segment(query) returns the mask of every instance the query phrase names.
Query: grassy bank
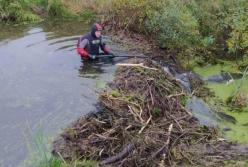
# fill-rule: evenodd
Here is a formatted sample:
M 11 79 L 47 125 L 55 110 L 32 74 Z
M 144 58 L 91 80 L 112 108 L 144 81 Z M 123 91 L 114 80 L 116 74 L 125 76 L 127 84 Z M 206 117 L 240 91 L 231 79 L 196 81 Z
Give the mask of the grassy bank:
M 141 34 L 146 37 L 155 41 L 156 45 L 167 52 L 175 54 L 186 60 L 190 60 L 195 57 L 199 57 L 202 62 L 214 60 L 216 58 L 239 59 L 244 57 L 248 57 L 248 14 L 247 10 L 248 6 L 248 2 L 244 0 L 220 0 L 214 1 L 210 0 L 206 1 L 189 0 L 191 1 L 175 0 L 169 0 L 161 1 L 157 0 L 153 1 L 147 0 L 114 0 L 102 1 L 98 0 L 92 1 L 80 0 L 78 1 L 71 1 L 63 4 L 69 7 L 72 11 L 82 11 L 83 9 L 87 9 L 98 14 L 99 19 L 115 31 L 122 31 L 133 32 L 137 34 Z
M 16 23 L 20 24 L 27 23 L 38 22 L 42 20 L 47 18 L 52 19 L 50 18 L 65 19 L 89 19 L 89 20 L 95 17 L 95 13 L 91 10 L 90 10 L 89 6 L 85 6 L 85 4 L 75 0 L 70 2 L 63 0 L 0 0 L 0 20 L 1 22 L 10 23 Z
M 127 0 L 118 0 L 113 2 L 112 8 L 109 12 L 107 20 L 111 25 L 118 29 L 123 29 L 138 32 L 155 39 L 160 47 L 166 50 L 190 59 L 193 57 L 201 57 L 204 61 L 218 57 L 226 57 L 231 58 L 247 56 L 248 28 L 247 10 L 248 2 L 243 0 L 236 1 L 232 0 L 225 1 L 221 0 L 213 1 L 197 1 L 193 0 L 187 1 L 168 0 L 164 1 L 134 0 L 127 3 Z
M 98 166 L 96 161 L 80 159 L 79 158 L 68 161 L 62 158 L 62 156 L 57 156 L 55 157 L 51 152 L 51 145 L 49 144 L 52 139 L 53 138 L 48 137 L 47 138 L 41 129 L 40 128 L 32 137 L 29 131 L 26 135 L 25 133 L 26 141 L 28 152 L 27 160 L 26 158 L 22 163 L 17 166 L 20 167 L 94 167 Z

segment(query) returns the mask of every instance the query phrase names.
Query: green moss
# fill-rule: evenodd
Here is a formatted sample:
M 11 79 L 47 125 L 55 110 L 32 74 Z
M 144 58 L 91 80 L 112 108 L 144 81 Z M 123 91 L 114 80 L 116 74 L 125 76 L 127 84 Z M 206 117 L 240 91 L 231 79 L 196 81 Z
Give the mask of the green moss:
M 230 97 L 232 97 L 235 92 L 240 84 L 241 83 L 241 79 L 237 80 L 234 80 L 232 83 L 228 84 L 224 82 L 225 83 L 208 83 L 207 85 L 211 90 L 215 92 L 215 95 L 221 99 L 226 102 L 229 100 L 230 102 Z M 242 86 L 239 91 L 242 92 L 247 92 L 248 90 L 248 78 L 244 79 Z
M 197 73 L 204 77 L 210 76 L 213 75 L 220 74 L 221 71 L 224 70 L 222 71 L 235 72 L 239 72 L 238 66 L 232 62 L 226 61 L 222 61 L 221 64 L 211 65 L 212 64 L 207 64 L 207 65 L 203 67 L 196 66 L 193 70 Z
M 116 89 L 111 91 L 111 95 L 114 97 L 118 97 L 121 96 L 121 92 L 120 94 L 119 90 Z
M 207 87 L 214 92 L 216 97 L 222 101 L 222 104 L 221 102 L 217 102 L 217 100 L 212 100 L 219 104 L 220 106 L 220 110 L 222 110 L 229 115 L 233 116 L 237 121 L 237 123 L 235 124 L 224 122 L 220 123 L 220 127 L 224 128 L 228 128 L 227 127 L 231 129 L 230 131 L 224 132 L 225 137 L 233 141 L 237 141 L 241 143 L 248 143 L 247 122 L 248 124 L 248 112 L 244 112 L 248 110 L 247 107 L 241 108 L 240 107 L 240 111 L 244 111 L 242 112 L 235 112 L 238 110 L 235 110 L 229 106 L 226 106 L 225 102 L 232 96 L 240 84 L 241 80 L 242 79 L 238 79 L 229 84 L 226 84 L 226 82 L 220 83 L 209 83 L 208 82 Z M 223 61 L 223 63 L 221 64 L 214 65 L 210 65 L 203 67 L 196 67 L 195 66 L 194 71 L 205 77 L 213 75 L 219 74 L 222 70 L 230 72 L 239 72 L 238 67 L 238 65 L 233 62 Z M 244 78 L 242 86 L 240 89 L 241 92 L 248 91 L 248 78 Z
M 161 113 L 161 109 L 156 107 L 153 109 L 153 114 L 157 117 L 159 117 Z
M 181 95 L 180 100 L 181 105 L 185 107 L 188 101 L 189 97 L 187 96 L 182 96 Z
M 222 64 L 212 65 L 208 65 L 204 67 L 195 67 L 193 71 L 199 74 L 204 77 L 207 77 L 212 75 L 216 75 L 220 74 L 222 70 L 224 71 L 236 73 L 240 72 L 239 69 L 238 65 L 232 62 L 228 61 L 223 61 Z M 207 87 L 214 91 L 216 96 L 220 98 L 224 101 L 226 101 L 236 90 L 240 84 L 241 83 L 241 79 L 237 79 L 230 83 L 224 82 L 220 83 L 216 83 L 212 82 L 207 84 Z M 240 91 L 248 91 L 248 78 L 245 78 L 243 81 L 242 88 L 241 86 Z
M 106 82 L 101 80 L 97 80 L 96 83 L 96 88 L 102 89 L 106 87 Z
M 236 124 L 226 123 L 225 123 L 221 126 L 225 127 L 223 126 L 230 128 L 231 130 L 224 133 L 227 138 L 232 140 L 233 141 L 237 141 L 239 142 L 248 144 L 248 135 L 247 130 L 248 126 L 246 126 L 248 122 L 248 112 L 239 112 L 225 111 L 227 114 L 233 116 L 235 119 L 236 117 L 237 122 Z

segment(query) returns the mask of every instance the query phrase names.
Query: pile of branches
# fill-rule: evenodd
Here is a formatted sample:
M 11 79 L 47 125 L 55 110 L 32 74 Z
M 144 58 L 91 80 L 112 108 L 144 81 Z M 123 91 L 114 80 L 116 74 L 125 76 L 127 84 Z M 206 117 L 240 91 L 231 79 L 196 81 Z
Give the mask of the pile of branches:
M 54 153 L 58 154 L 66 159 L 72 159 L 80 157 L 98 161 L 100 165 L 124 166 L 128 167 L 133 166 L 169 166 L 186 164 L 201 165 L 220 163 L 223 159 L 227 159 L 228 154 L 221 154 L 221 151 L 216 151 L 219 147 L 224 148 L 223 142 L 212 142 L 216 140 L 216 129 L 201 126 L 193 116 L 183 106 L 183 102 L 186 97 L 179 83 L 164 72 L 162 68 L 154 64 L 148 60 L 135 60 L 128 64 L 121 64 L 116 73 L 114 80 L 105 91 L 100 93 L 100 101 L 105 109 L 101 112 L 83 117 L 78 120 L 60 136 L 60 138 L 54 142 Z

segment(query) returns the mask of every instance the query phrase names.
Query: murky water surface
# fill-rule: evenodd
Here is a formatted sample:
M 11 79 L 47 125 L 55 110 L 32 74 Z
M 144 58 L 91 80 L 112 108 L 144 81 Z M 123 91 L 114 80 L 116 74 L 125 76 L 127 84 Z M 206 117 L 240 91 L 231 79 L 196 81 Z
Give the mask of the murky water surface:
M 37 25 L 27 26 L 0 25 L 0 124 L 0 167 L 15 167 L 21 164 L 24 159 L 28 158 L 28 147 L 37 133 L 41 132 L 46 136 L 53 137 L 63 128 L 67 126 L 78 117 L 96 109 L 97 97 L 96 92 L 99 88 L 103 87 L 106 82 L 112 79 L 115 68 L 114 64 L 116 60 L 104 62 L 82 63 L 80 58 L 75 51 L 75 45 L 79 36 L 89 31 L 90 25 L 80 22 L 66 22 L 51 21 Z M 115 49 L 114 51 L 120 54 L 128 54 L 113 45 L 111 47 Z

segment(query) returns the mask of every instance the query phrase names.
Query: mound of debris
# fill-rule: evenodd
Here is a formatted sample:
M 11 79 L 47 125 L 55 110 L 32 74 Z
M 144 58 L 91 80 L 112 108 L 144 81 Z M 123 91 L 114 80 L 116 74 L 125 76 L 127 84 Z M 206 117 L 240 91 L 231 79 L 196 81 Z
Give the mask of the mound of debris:
M 97 160 L 101 166 L 124 166 L 128 167 L 139 166 L 178 166 L 187 164 L 190 165 L 204 165 L 208 166 L 215 165 L 222 162 L 223 160 L 232 159 L 236 156 L 245 154 L 239 151 L 230 151 L 231 147 L 228 143 L 221 141 L 217 141 L 217 129 L 211 128 L 200 125 L 196 119 L 183 106 L 187 98 L 180 85 L 176 80 L 168 75 L 162 68 L 148 60 L 132 60 L 131 64 L 120 64 L 116 72 L 114 81 L 101 93 L 99 98 L 104 110 L 97 113 L 82 117 L 78 120 L 69 128 L 65 130 L 53 144 L 53 153 L 58 154 L 68 161 L 77 158 Z

